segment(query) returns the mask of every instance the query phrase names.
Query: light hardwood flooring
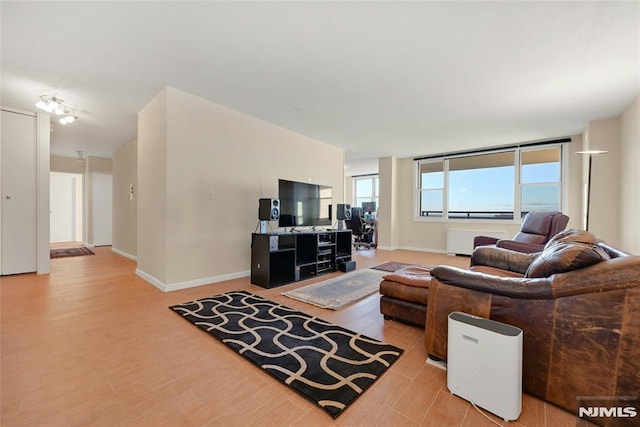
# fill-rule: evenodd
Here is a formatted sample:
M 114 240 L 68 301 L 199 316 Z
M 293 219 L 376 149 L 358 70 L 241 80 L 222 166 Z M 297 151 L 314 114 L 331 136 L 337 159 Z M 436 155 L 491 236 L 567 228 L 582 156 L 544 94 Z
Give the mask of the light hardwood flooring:
M 393 426 L 489 426 L 494 425 L 466 402 L 446 391 L 446 372 L 425 363 L 422 328 L 385 320 L 379 312 L 379 295 L 375 294 L 340 311 L 325 310 L 284 297 L 280 293 L 311 282 L 303 282 L 268 290 L 250 284 L 249 277 L 168 293 L 162 292 L 135 275 L 135 262 L 111 252 L 109 247 L 96 247 L 96 256 L 83 256 L 51 260 L 51 273 L 47 275 L 28 274 L 2 277 L 0 287 L 1 309 L 1 426 L 10 426 L 328 426 L 332 425 Z M 406 349 L 400 360 L 336 420 L 238 355 L 169 310 L 167 306 L 236 289 L 244 289 Z M 390 260 L 427 265 L 446 264 L 468 267 L 468 258 L 407 251 L 372 250 L 356 251 L 357 268 L 367 268 Z M 524 394 L 522 415 L 511 426 L 574 426 L 580 421 L 569 413 Z

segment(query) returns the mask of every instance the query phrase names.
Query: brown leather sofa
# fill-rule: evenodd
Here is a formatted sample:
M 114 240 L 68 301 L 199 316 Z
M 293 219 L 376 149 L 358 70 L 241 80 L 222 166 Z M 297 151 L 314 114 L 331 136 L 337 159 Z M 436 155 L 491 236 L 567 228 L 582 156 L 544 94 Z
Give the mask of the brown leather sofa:
M 569 217 L 560 212 L 554 211 L 550 212 L 544 211 L 532 211 L 527 214 L 522 222 L 520 231 L 511 240 L 505 239 L 499 239 L 487 236 L 476 236 L 474 239 L 474 248 L 479 246 L 492 245 L 520 252 L 529 253 L 539 252 L 550 239 L 558 233 L 564 230 L 568 223 Z
M 596 240 L 591 233 L 574 230 L 566 230 L 550 240 L 541 253 L 526 254 L 495 247 L 479 247 L 472 253 L 470 270 L 440 265 L 432 269 L 426 323 L 425 346 L 428 353 L 442 359 L 447 357 L 447 319 L 451 312 L 460 311 L 519 327 L 524 331 L 523 354 L 523 387 L 525 391 L 577 414 L 579 406 L 589 405 L 577 397 L 597 397 L 609 399 L 617 397 L 640 397 L 640 256 L 633 256 Z M 622 418 L 596 418 L 595 422 L 607 425 L 630 421 Z M 611 399 L 605 405 L 620 406 Z M 637 411 L 639 402 L 634 402 Z

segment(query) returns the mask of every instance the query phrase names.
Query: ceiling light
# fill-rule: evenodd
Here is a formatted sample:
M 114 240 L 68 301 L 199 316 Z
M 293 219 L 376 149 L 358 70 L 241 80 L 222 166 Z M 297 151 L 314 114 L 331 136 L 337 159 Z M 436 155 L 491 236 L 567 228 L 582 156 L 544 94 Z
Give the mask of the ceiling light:
M 75 109 L 65 104 L 63 100 L 59 98 L 55 95 L 41 95 L 38 101 L 35 105 L 36 107 L 49 113 L 52 113 L 58 116 L 65 114 L 67 115 L 59 119 L 60 123 L 65 125 L 74 122 L 78 118 L 75 113 Z
M 605 150 L 586 150 L 584 151 L 577 151 L 576 154 L 589 154 L 587 155 L 596 154 L 605 154 L 609 152 Z
M 77 119 L 77 115 L 76 117 L 75 114 L 71 115 L 72 114 L 68 115 L 59 119 L 59 122 L 64 125 L 69 124 L 73 122 Z

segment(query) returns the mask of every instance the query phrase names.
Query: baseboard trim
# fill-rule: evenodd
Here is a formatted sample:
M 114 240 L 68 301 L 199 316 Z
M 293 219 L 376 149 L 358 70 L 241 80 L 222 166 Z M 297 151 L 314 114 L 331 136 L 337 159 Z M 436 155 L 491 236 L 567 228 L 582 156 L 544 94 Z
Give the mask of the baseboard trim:
M 152 276 L 137 268 L 135 271 L 135 274 L 151 284 L 163 292 L 166 292 L 165 288 L 165 284 L 161 281 Z
M 121 256 L 125 257 L 134 261 L 137 261 L 137 257 L 128 253 L 113 247 L 112 245 L 111 251 Z
M 214 276 L 182 282 L 169 283 L 165 283 L 139 269 L 136 269 L 136 275 L 137 275 L 159 289 L 164 292 L 169 292 L 184 289 L 206 285 L 250 276 L 250 270 Z
M 447 251 L 443 249 L 427 248 L 419 247 L 403 246 L 393 247 L 379 246 L 375 249 L 387 251 L 402 250 L 407 250 L 420 252 L 424 252 L 439 253 L 443 254 Z
M 210 284 L 231 280 L 250 276 L 250 270 L 232 273 L 231 273 L 193 280 L 189 281 L 181 282 L 170 283 L 165 285 L 166 292 L 184 289 Z

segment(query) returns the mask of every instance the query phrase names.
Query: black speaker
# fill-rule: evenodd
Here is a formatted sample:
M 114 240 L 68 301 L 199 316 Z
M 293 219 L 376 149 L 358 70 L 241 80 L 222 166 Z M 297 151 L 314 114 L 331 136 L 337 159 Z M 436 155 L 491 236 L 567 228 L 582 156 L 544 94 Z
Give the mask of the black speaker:
M 259 220 L 278 220 L 280 216 L 280 204 L 279 199 L 261 198 L 259 201 Z
M 340 220 L 351 220 L 352 217 L 351 212 L 351 206 L 348 204 L 337 204 L 337 219 Z

